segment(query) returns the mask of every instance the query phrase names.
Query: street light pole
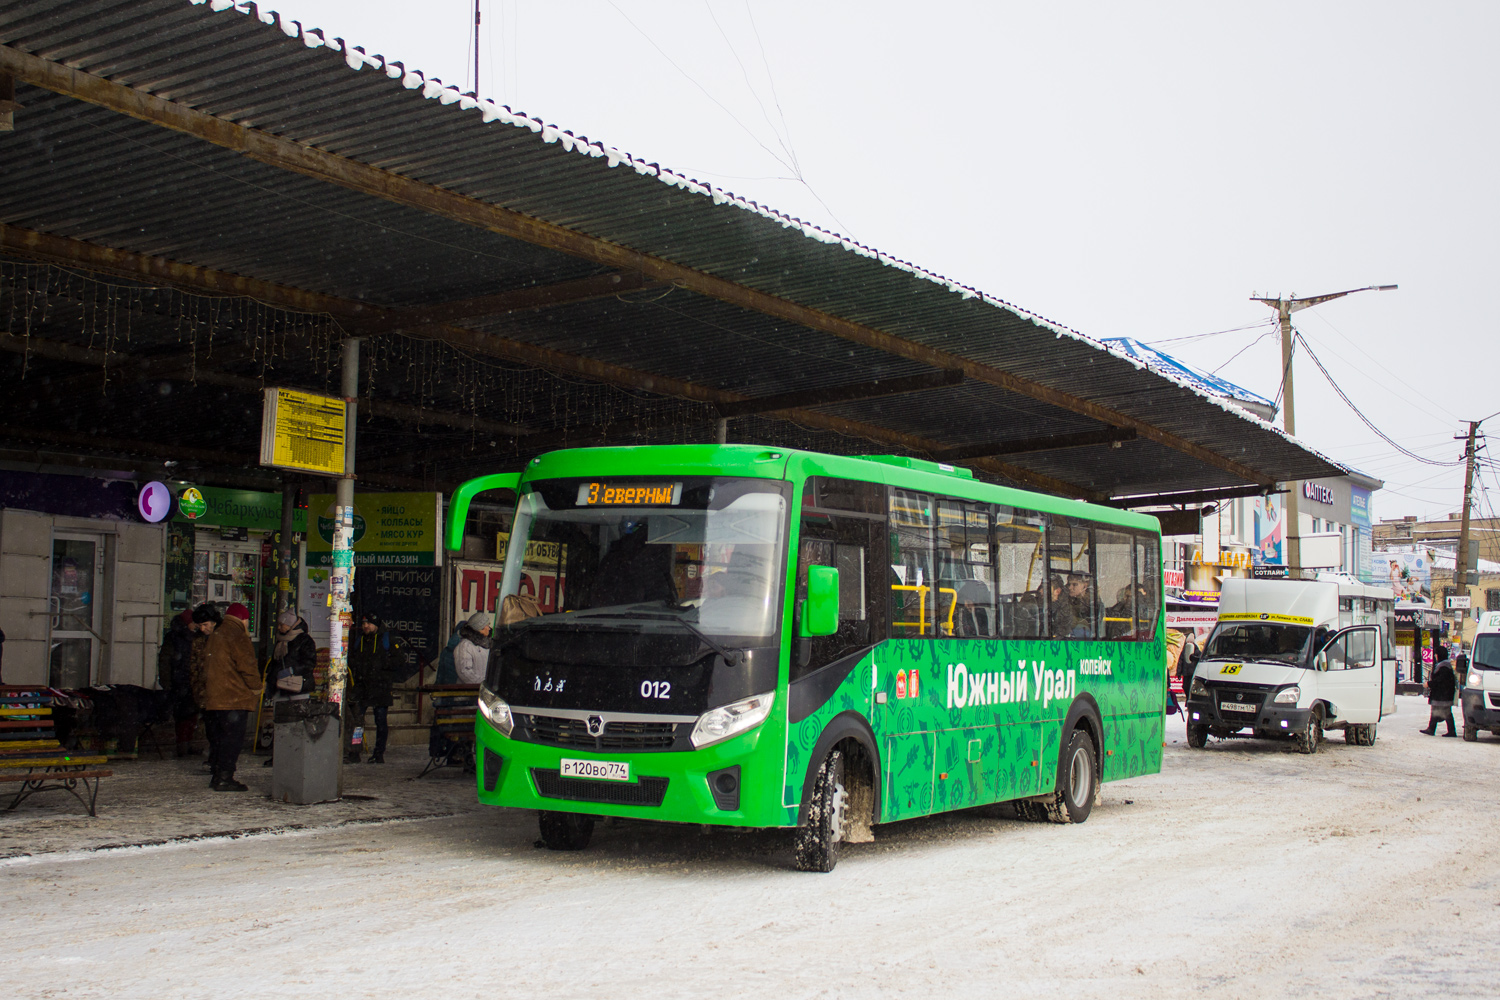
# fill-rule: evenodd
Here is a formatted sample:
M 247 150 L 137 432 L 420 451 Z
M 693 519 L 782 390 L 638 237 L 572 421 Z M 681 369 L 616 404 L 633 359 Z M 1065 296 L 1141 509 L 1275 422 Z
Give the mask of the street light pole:
M 1372 290 L 1381 291 L 1394 290 L 1399 286 L 1393 284 L 1365 287 L 1309 297 L 1280 297 L 1276 298 L 1252 296 L 1251 300 L 1263 303 L 1277 310 L 1280 327 L 1282 349 L 1283 425 L 1288 435 L 1295 436 L 1293 365 L 1292 313 L 1361 291 Z M 1286 557 L 1290 577 L 1294 579 L 1301 577 L 1300 538 L 1300 506 L 1296 487 L 1288 491 L 1285 506 L 1286 525 L 1285 538 L 1287 550 Z
M 1478 585 L 1477 562 L 1474 568 L 1475 576 L 1471 581 L 1469 561 L 1470 549 L 1472 495 L 1477 457 L 1478 428 L 1483 422 L 1500 414 L 1497 412 L 1479 420 L 1468 422 L 1465 456 L 1466 471 L 1459 544 L 1455 560 L 1454 589 L 1467 594 L 1470 587 Z

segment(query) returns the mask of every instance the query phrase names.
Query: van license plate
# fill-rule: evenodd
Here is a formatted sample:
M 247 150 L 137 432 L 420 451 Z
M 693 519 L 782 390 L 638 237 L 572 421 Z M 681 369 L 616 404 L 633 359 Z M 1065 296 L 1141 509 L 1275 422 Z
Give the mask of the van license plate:
M 562 759 L 560 763 L 560 776 L 565 777 L 618 781 L 630 781 L 630 766 L 628 762 L 578 760 L 573 759 Z
M 1238 712 L 1243 713 L 1253 713 L 1257 711 L 1257 706 L 1248 704 L 1233 702 L 1221 702 L 1220 707 L 1222 711 Z

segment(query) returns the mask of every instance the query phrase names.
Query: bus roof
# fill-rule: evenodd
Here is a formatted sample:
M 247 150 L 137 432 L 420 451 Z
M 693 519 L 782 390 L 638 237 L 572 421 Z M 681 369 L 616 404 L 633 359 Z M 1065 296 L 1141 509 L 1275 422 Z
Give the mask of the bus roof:
M 1159 522 L 1154 516 L 975 480 L 969 469 L 899 455 L 841 456 L 754 444 L 689 444 L 575 448 L 548 452 L 529 460 L 522 480 L 594 476 L 713 475 L 799 480 L 816 474 L 851 479 L 979 501 L 1003 504 L 1055 515 L 1078 517 L 1132 529 L 1159 533 Z

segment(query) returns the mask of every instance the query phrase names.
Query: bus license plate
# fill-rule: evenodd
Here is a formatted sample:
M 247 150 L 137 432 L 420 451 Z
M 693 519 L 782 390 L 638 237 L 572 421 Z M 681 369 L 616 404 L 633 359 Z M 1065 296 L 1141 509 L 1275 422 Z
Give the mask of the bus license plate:
M 630 781 L 630 766 L 628 762 L 563 759 L 560 763 L 560 776 L 600 780 L 623 781 Z
M 1253 705 L 1234 702 L 1221 702 L 1220 706 L 1222 711 L 1238 712 L 1243 713 L 1253 713 L 1257 711 L 1257 707 Z

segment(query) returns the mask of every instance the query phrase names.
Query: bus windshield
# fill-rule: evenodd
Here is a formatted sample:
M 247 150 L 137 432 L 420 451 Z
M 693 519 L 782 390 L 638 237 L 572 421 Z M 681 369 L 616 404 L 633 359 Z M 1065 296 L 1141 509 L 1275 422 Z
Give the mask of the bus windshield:
M 1209 638 L 1202 655 L 1204 659 L 1234 659 L 1278 661 L 1294 664 L 1303 662 L 1307 658 L 1309 641 L 1314 630 L 1310 627 L 1260 622 L 1219 623 Z
M 761 480 L 632 478 L 628 485 L 575 481 L 539 483 L 521 497 L 509 543 L 501 593 L 534 599 L 546 625 L 566 623 L 580 628 L 617 625 L 621 619 L 677 627 L 704 635 L 762 638 L 776 633 L 780 620 L 787 505 L 779 482 Z

